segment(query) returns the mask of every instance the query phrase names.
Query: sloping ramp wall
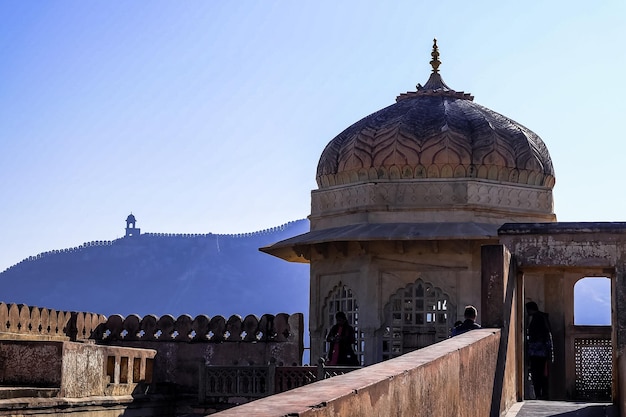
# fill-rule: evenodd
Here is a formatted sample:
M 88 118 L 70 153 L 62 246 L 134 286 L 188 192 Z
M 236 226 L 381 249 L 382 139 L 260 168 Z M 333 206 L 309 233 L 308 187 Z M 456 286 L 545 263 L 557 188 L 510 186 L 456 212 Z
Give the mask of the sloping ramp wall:
M 434 416 L 483 417 L 501 414 L 515 402 L 515 388 L 507 385 L 514 383 L 510 374 L 516 372 L 508 359 L 498 366 L 498 353 L 500 346 L 500 330 L 494 329 L 475 330 L 399 357 L 339 376 L 249 403 L 215 414 L 221 417 L 280 417 L 284 416 L 301 417 L 353 417 L 395 416 L 399 417 Z M 497 403 L 492 411 L 492 401 Z

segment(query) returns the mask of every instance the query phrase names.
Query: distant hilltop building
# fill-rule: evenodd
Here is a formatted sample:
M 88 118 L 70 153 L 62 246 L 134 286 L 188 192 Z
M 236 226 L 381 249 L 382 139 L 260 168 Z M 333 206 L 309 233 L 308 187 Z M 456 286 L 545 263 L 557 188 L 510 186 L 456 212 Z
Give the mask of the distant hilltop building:
M 131 213 L 129 215 L 126 220 L 126 224 L 125 235 L 127 237 L 139 236 L 141 232 L 139 228 L 136 228 L 136 220 L 135 216 Z

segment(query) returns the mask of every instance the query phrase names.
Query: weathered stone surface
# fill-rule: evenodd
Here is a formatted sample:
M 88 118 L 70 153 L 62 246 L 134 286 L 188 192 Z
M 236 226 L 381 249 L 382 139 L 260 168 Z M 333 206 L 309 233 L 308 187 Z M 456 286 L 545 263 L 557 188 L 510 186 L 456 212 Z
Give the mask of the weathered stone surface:
M 60 387 L 62 378 L 62 364 L 63 342 L 4 341 L 0 341 L 0 384 L 4 385 L 46 387 Z
M 309 417 L 340 416 L 344 417 L 381 416 L 441 416 L 484 417 L 490 415 L 494 376 L 499 372 L 515 372 L 514 369 L 496 369 L 500 332 L 496 330 L 476 330 L 391 360 L 247 404 L 216 414 L 224 417 L 244 416 L 269 417 L 290 416 Z M 503 400 L 509 407 L 515 400 L 513 395 Z
M 0 345 L 0 384 L 22 387 L 58 388 L 58 397 L 75 398 L 108 395 L 130 395 L 140 383 L 145 384 L 151 382 L 151 376 L 147 375 L 146 368 L 156 354 L 154 350 L 107 346 L 72 342 L 48 341 L 17 341 L 1 340 Z M 137 372 L 133 372 L 133 365 L 137 359 L 140 366 Z M 106 366 L 110 359 L 112 366 Z M 125 362 L 127 366 L 119 366 Z

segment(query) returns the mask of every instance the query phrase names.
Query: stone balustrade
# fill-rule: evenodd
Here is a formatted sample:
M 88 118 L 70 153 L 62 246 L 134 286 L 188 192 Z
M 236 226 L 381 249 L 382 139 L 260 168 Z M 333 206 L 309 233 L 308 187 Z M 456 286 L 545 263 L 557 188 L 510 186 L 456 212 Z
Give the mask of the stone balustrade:
M 107 320 L 105 316 L 93 313 L 60 311 L 21 304 L 7 304 L 0 301 L 0 340 L 14 339 L 21 340 L 80 340 L 90 338 L 99 325 Z
M 198 398 L 199 404 L 237 404 L 272 395 L 307 385 L 314 382 L 351 372 L 362 367 L 338 366 L 325 366 L 321 360 L 317 366 L 277 366 L 273 362 L 266 365 L 252 366 L 211 366 L 201 365 Z

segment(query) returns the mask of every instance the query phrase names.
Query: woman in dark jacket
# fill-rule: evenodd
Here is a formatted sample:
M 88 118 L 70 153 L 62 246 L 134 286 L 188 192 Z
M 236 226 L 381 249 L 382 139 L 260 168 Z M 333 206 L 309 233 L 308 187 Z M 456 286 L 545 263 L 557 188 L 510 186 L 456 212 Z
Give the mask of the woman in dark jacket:
M 360 366 L 359 360 L 353 349 L 353 347 L 356 341 L 354 328 L 348 323 L 345 313 L 340 311 L 335 314 L 336 323 L 330 330 L 326 339 L 330 344 L 328 355 L 327 365 Z

